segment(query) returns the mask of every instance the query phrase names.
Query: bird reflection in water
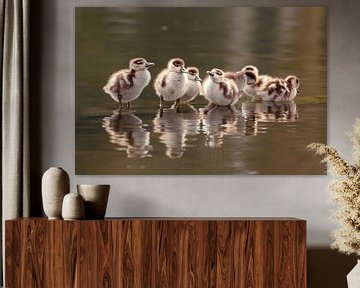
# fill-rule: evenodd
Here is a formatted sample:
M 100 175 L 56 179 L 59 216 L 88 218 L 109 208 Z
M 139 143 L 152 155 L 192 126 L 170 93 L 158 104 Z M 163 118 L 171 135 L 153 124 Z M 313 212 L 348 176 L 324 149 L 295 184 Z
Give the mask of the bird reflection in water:
M 296 122 L 299 117 L 299 113 L 296 105 L 294 101 L 280 102 L 265 102 L 267 101 L 257 102 L 247 101 L 242 103 L 242 115 L 245 121 L 245 128 L 244 135 L 257 135 L 260 123 L 278 122 L 289 123 Z
M 142 120 L 129 111 L 122 112 L 118 110 L 115 110 L 112 115 L 103 119 L 103 127 L 108 134 L 109 134 L 110 142 L 119 146 L 115 149 L 121 151 L 126 151 L 127 157 L 130 158 L 143 158 L 151 156 L 150 153 L 151 149 L 150 140 L 150 133 L 143 128 L 143 124 Z
M 153 121 L 154 127 L 154 132 L 160 134 L 159 138 L 161 143 L 165 144 L 166 148 L 166 156 L 172 159 L 181 158 L 183 155 L 187 147 L 191 145 L 191 142 L 196 141 L 196 135 L 198 134 L 200 122 L 199 116 L 197 110 L 191 105 L 187 103 L 183 103 L 178 106 L 174 105 L 170 108 L 159 109 L 157 114 Z
M 235 107 L 231 106 L 224 107 L 220 106 L 213 106 L 209 105 L 202 110 L 203 115 L 202 118 L 202 128 L 205 135 L 205 146 L 214 148 L 218 148 L 222 147 L 223 143 L 223 137 L 226 135 L 234 135 L 238 133 L 238 129 L 237 124 L 239 111 Z

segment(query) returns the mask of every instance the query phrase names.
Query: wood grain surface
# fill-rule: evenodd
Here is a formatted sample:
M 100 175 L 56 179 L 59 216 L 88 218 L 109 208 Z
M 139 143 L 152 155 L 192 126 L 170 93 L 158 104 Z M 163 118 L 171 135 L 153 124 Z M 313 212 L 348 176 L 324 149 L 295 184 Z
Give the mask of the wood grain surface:
M 264 287 L 285 288 L 306 288 L 306 221 L 294 219 L 203 219 L 168 219 L 164 218 L 67 221 L 36 218 L 25 218 L 5 221 L 6 265 L 6 287 L 60 287 L 76 287 L 95 288 L 104 287 L 159 288 L 163 287 L 176 288 L 193 287 L 260 288 Z

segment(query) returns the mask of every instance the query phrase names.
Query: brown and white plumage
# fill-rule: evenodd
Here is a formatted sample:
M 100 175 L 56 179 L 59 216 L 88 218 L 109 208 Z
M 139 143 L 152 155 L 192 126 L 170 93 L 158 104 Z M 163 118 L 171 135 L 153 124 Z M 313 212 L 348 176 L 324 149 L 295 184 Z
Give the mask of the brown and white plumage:
M 289 100 L 290 101 L 294 99 L 300 92 L 299 88 L 300 84 L 300 81 L 298 77 L 292 75 L 285 77 L 285 80 L 284 80 L 288 89 L 288 93 L 285 100 Z
M 252 85 L 256 83 L 257 79 L 257 74 L 251 71 L 243 70 L 245 71 L 229 72 L 225 72 L 225 77 L 232 80 L 237 84 L 239 92 L 244 90 L 243 89 L 248 85 Z
M 189 67 L 186 69 L 187 75 L 187 88 L 185 94 L 180 98 L 180 102 L 184 103 L 186 102 L 190 102 L 195 99 L 198 94 L 200 93 L 201 87 L 201 79 L 199 76 L 199 72 L 198 68 L 194 67 Z
M 299 87 L 300 83 L 298 77 L 290 75 L 284 79 L 280 78 L 273 78 L 267 81 L 259 92 L 259 96 L 265 101 L 273 101 L 277 102 L 286 101 L 292 101 L 298 95 L 299 91 Z
M 255 84 L 248 85 L 244 88 L 244 92 L 248 95 L 252 97 L 259 97 L 265 101 L 273 101 L 277 102 L 282 101 L 290 101 L 294 99 L 298 95 L 299 91 L 299 87 L 300 83 L 298 78 L 292 75 L 288 76 L 284 79 L 267 75 L 259 75 L 259 71 L 256 67 L 251 65 L 246 65 L 241 71 L 249 71 L 253 72 L 258 76 Z
M 154 83 L 154 87 L 156 92 L 160 99 L 161 104 L 163 100 L 168 101 L 177 101 L 185 94 L 187 87 L 187 79 L 185 65 L 185 61 L 179 58 L 175 58 L 168 61 L 167 68 L 162 70 L 157 76 Z
M 280 78 L 271 78 L 273 79 L 268 79 L 258 91 L 257 93 L 263 101 L 277 101 L 275 102 L 287 100 L 286 99 L 287 94 L 288 96 L 289 91 L 286 84 L 284 80 Z
M 239 91 L 235 81 L 226 77 L 224 72 L 220 69 L 214 67 L 211 71 L 207 71 L 208 77 L 204 80 L 202 89 L 204 96 L 209 102 L 219 106 L 223 106 L 234 105 L 238 101 L 238 97 Z
M 247 72 L 246 71 L 253 73 L 256 77 L 256 81 L 251 83 L 250 83 L 243 88 L 244 93 L 249 96 L 254 98 L 259 97 L 259 91 L 261 91 L 264 87 L 265 83 L 271 79 L 272 79 L 272 77 L 268 75 L 259 75 L 259 71 L 258 68 L 252 65 L 248 65 L 244 67 L 241 71 Z
M 109 78 L 108 82 L 103 88 L 104 92 L 110 95 L 114 101 L 118 102 L 121 109 L 122 103 L 128 103 L 128 108 L 131 101 L 132 101 L 139 97 L 144 88 L 148 85 L 151 79 L 151 76 L 149 70 L 147 69 L 155 64 L 151 62 L 147 62 L 144 58 L 135 58 L 130 61 L 129 65 L 129 69 L 122 69 L 112 74 Z
M 259 71 L 257 67 L 253 65 L 247 65 L 243 67 L 242 70 L 243 71 L 249 71 L 253 72 L 256 76 L 259 76 Z

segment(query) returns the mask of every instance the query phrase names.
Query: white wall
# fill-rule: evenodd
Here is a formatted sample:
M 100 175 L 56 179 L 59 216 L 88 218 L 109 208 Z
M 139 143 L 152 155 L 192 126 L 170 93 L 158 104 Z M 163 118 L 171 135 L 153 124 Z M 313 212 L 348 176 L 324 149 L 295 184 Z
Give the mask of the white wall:
M 41 83 L 39 89 L 40 114 L 35 116 L 39 111 L 32 111 L 33 118 L 40 119 L 39 130 L 36 134 L 41 138 L 40 147 L 41 154 L 33 157 L 39 159 L 39 175 L 50 166 L 61 166 L 68 171 L 72 179 L 72 190 L 80 183 L 111 183 L 111 195 L 109 201 L 107 216 L 288 216 L 302 218 L 308 220 L 308 246 L 327 246 L 331 241 L 329 234 L 335 225 L 329 219 L 330 211 L 334 208 L 330 202 L 326 188 L 330 178 L 326 176 L 313 177 L 308 176 L 284 177 L 262 176 L 142 176 L 74 176 L 75 123 L 74 66 L 74 6 L 81 6 L 152 5 L 167 5 L 167 1 L 86 1 L 52 0 L 43 2 L 41 17 L 41 35 L 37 35 L 41 51 L 38 70 Z M 200 6 L 214 6 L 218 5 L 237 6 L 288 6 L 328 6 L 328 125 L 328 142 L 340 151 L 347 159 L 351 158 L 351 145 L 344 133 L 351 130 L 354 119 L 360 115 L 360 39 L 359 34 L 360 2 L 353 0 L 342 1 L 298 0 L 250 1 L 210 1 L 195 1 Z M 194 1 L 180 1 L 170 1 L 175 6 L 190 6 Z

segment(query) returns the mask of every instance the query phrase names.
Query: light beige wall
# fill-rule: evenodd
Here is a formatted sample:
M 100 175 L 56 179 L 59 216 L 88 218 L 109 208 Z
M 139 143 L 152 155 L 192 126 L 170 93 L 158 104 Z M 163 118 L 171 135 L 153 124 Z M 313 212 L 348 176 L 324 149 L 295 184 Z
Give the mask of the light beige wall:
M 328 218 L 332 208 L 326 189 L 329 177 L 325 176 L 311 177 L 307 176 L 285 177 L 253 176 L 198 176 L 194 177 L 186 176 L 142 176 L 74 176 L 74 150 L 75 146 L 74 133 L 75 113 L 74 100 L 74 6 L 150 5 L 164 5 L 168 2 L 186 6 L 195 1 L 97 1 L 43 0 L 32 4 L 32 63 L 31 70 L 32 92 L 32 134 L 33 188 L 38 189 L 41 174 L 50 166 L 61 166 L 70 172 L 73 190 L 78 183 L 111 183 L 111 193 L 107 216 L 292 216 L 308 220 L 308 243 L 310 247 L 327 246 L 330 242 L 329 233 L 335 225 Z M 349 159 L 351 145 L 343 133 L 350 130 L 354 119 L 360 115 L 360 39 L 359 34 L 360 20 L 360 2 L 353 0 L 342 1 L 298 0 L 282 0 L 232 1 L 221 1 L 222 5 L 241 6 L 257 5 L 288 6 L 328 6 L 328 84 L 329 89 L 328 114 L 328 135 L 329 143 L 337 148 Z M 197 1 L 197 5 L 210 6 L 219 5 L 220 1 Z M 39 200 L 35 197 L 32 201 L 39 207 Z

